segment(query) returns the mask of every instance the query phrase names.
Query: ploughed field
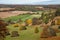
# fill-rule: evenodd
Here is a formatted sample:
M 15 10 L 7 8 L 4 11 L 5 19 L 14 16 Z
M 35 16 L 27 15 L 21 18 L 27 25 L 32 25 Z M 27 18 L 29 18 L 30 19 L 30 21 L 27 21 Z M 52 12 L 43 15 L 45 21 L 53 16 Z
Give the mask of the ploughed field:
M 5 12 L 0 12 L 0 16 L 1 18 L 5 18 L 13 16 L 16 16 L 20 14 L 32 13 L 36 13 L 37 12 L 25 11 L 9 11 Z

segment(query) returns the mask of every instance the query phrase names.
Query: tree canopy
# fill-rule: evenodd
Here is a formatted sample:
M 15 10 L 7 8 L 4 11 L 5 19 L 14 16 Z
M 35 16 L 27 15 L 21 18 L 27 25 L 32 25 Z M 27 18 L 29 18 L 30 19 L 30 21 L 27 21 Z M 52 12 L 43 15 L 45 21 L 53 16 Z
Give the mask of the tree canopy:
M 56 14 L 55 12 L 55 16 L 60 16 L 60 9 L 57 9 Z

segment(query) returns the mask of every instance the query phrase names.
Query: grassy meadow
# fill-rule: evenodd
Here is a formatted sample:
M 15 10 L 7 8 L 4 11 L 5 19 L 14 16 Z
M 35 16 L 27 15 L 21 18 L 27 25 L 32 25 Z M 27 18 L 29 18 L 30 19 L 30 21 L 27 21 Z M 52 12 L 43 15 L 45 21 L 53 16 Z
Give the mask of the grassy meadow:
M 13 31 L 18 31 L 19 35 L 18 37 L 11 37 L 11 35 L 7 36 L 6 36 L 5 40 L 40 40 L 40 36 L 42 31 L 42 27 L 38 26 L 40 25 L 36 26 L 26 26 L 27 28 L 27 30 L 22 30 L 21 32 L 20 28 L 19 30 L 20 26 L 18 27 L 14 27 L 12 24 L 6 27 L 9 29 L 10 33 Z M 21 19 L 23 22 L 23 24 L 26 19 L 31 19 L 35 17 L 39 18 L 41 15 L 39 14 L 24 14 L 22 15 L 13 16 L 6 18 L 3 19 L 6 21 L 7 21 L 11 19 L 13 21 L 18 21 L 16 20 Z M 34 33 L 35 29 L 35 27 L 38 27 L 39 32 L 38 33 Z M 57 33 L 58 36 L 60 36 L 60 33 Z
M 33 27 L 27 27 L 27 30 L 20 31 L 18 26 L 18 28 L 16 28 L 12 27 L 14 26 L 8 26 L 8 30 L 9 28 L 10 32 L 13 31 L 16 31 L 14 30 L 18 31 L 20 36 L 18 37 L 11 37 L 11 35 L 6 37 L 5 40 L 40 40 L 40 33 L 42 30 L 39 26 L 39 33 L 34 33 L 35 28 Z
M 9 28 L 10 33 L 13 31 L 18 31 L 19 35 L 19 37 L 11 37 L 11 35 L 7 36 L 6 36 L 5 40 L 40 40 L 40 34 L 42 30 L 43 29 L 39 26 L 37 26 L 39 29 L 39 33 L 34 33 L 35 29 L 35 27 L 33 26 L 27 26 L 27 30 L 21 30 L 23 31 L 19 30 L 19 27 L 15 27 L 12 25 L 7 26 L 8 30 Z M 27 19 L 32 19 L 34 17 L 40 17 L 40 15 L 39 14 L 35 15 L 37 14 L 32 15 L 30 14 L 24 14 L 26 15 L 21 15 L 9 17 L 4 19 L 6 21 L 10 19 L 13 21 L 18 21 L 16 20 L 21 19 L 23 22 Z

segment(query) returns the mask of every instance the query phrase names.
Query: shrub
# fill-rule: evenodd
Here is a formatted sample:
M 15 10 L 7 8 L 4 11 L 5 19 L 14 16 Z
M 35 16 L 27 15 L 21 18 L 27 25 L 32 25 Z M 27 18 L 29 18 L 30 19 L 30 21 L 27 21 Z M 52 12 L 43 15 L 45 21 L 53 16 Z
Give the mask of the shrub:
M 22 25 L 21 23 L 20 30 L 26 30 L 27 29 L 25 23 L 23 23 Z
M 7 22 L 6 24 L 4 20 L 0 20 L 0 38 L 3 38 L 1 40 L 3 39 L 4 40 L 5 36 L 6 38 L 6 33 L 5 33 L 7 30 L 7 26 L 6 28 L 7 24 Z
M 7 22 L 9 24 L 15 24 L 16 22 L 11 20 L 10 18 Z
M 19 27 L 19 24 L 14 24 L 13 26 L 15 27 Z
M 32 20 L 30 19 L 28 19 L 25 21 L 26 25 L 32 24 Z
M 35 33 L 38 33 L 39 31 L 37 26 L 35 29 Z
M 36 13 L 39 14 L 39 12 Z
M 21 30 L 25 30 L 28 29 L 24 26 L 21 26 L 20 29 Z
M 39 19 L 35 17 L 32 19 L 32 25 L 38 25 L 39 23 Z
M 18 31 L 12 31 L 11 33 L 11 37 L 18 37 L 19 35 Z

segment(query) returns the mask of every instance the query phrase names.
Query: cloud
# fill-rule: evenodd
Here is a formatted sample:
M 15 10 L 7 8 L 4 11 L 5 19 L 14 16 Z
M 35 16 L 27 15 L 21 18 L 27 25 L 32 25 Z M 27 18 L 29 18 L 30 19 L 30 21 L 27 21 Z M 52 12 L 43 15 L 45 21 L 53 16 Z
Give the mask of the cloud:
M 32 4 L 34 5 L 39 4 L 37 5 L 42 4 L 60 4 L 60 0 L 0 0 L 0 4 L 29 4 L 27 5 Z
M 40 4 L 44 5 L 47 4 L 45 5 L 52 4 L 60 4 L 60 0 L 50 0 L 52 1 L 48 1 L 38 2 L 34 2 L 35 5 L 40 5 Z M 33 3 L 32 2 L 32 4 L 33 4 Z
M 48 1 L 52 1 L 50 0 L 0 0 L 0 3 L 3 4 L 3 3 L 6 4 L 28 4 L 36 2 L 41 2 Z
M 33 0 L 35 1 L 30 0 L 33 2 L 39 2 L 48 1 L 52 1 L 50 0 Z

